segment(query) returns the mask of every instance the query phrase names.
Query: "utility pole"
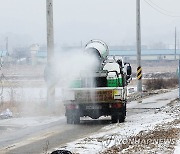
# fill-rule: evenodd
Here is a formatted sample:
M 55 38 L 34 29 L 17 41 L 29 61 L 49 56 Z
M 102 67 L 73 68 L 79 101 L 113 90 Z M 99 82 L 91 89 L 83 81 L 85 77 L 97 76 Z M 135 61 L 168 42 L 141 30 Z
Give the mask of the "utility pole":
M 9 45 L 8 36 L 6 39 L 6 50 L 8 54 L 9 52 L 9 47 L 8 49 Z
M 137 47 L 137 90 L 138 92 L 142 92 L 142 74 L 141 59 L 141 32 L 140 17 L 140 0 L 136 0 L 136 31 Z
M 48 103 L 47 105 L 51 106 L 51 108 L 54 106 L 55 102 L 55 86 L 53 81 L 50 80 L 52 80 L 53 72 L 53 64 L 54 48 L 54 37 L 53 20 L 53 0 L 46 0 L 46 9 L 47 13 L 46 11 L 47 23 L 47 64 L 49 71 L 48 69 L 49 75 L 48 73 L 49 78 L 48 81 L 49 79 L 49 84 L 46 85 L 48 85 L 47 90 L 47 103 Z
M 81 49 L 83 49 L 83 44 L 82 39 L 80 45 L 81 45 Z
M 176 26 L 175 29 L 175 61 L 176 59 L 176 48 L 177 44 L 176 46 L 177 39 L 176 32 Z
M 6 60 L 9 64 L 9 40 L 7 36 L 6 39 L 6 56 L 7 56 Z

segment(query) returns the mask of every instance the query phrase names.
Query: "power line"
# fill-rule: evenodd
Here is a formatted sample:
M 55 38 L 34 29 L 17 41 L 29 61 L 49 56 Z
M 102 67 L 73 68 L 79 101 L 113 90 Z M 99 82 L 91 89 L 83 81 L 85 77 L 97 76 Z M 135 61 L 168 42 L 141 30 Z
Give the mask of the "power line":
M 150 2 L 161 10 L 166 12 L 169 13 L 175 13 L 170 11 L 169 11 L 161 7 L 151 0 L 147 0 Z
M 156 8 L 146 0 L 144 0 L 148 5 L 158 12 L 164 15 L 172 17 L 180 17 L 180 16 L 173 15 L 162 12 L 162 8 L 161 10 Z
M 151 1 L 151 0 L 149 0 L 150 2 L 148 2 L 147 0 L 143 0 L 150 6 L 155 10 L 160 13 L 167 16 L 170 16 L 170 17 L 180 17 L 179 15 L 172 15 L 172 14 L 167 14 L 170 13 L 170 12 L 158 6 L 158 5 Z M 152 6 L 155 5 L 156 7 Z M 165 11 L 165 12 L 162 11 Z M 152 2 L 150 3 L 150 2 Z M 151 4 L 151 3 L 153 3 Z M 152 4 L 154 4 L 152 5 Z M 156 8 L 157 7 L 157 8 Z M 166 12 L 166 13 L 165 13 Z M 168 13 L 167 13 L 168 12 Z

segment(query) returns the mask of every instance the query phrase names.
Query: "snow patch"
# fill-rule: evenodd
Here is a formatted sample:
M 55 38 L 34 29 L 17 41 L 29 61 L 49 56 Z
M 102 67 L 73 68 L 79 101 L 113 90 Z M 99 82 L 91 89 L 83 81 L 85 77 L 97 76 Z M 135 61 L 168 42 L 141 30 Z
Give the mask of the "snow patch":
M 177 145 L 175 147 L 174 154 L 180 154 L 180 140 L 178 140 Z

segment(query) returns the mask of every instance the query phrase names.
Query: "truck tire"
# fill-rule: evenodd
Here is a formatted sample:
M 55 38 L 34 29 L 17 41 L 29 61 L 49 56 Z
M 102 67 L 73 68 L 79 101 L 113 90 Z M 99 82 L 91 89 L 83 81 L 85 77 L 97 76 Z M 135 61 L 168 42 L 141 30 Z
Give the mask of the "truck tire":
M 76 113 L 73 118 L 74 125 L 75 124 L 80 124 L 80 118 L 79 114 Z
M 112 123 L 117 123 L 119 118 L 118 119 L 118 115 L 112 115 L 111 118 Z
M 119 115 L 119 122 L 121 123 L 125 121 L 125 117 L 127 117 L 123 114 L 121 115 Z
M 67 124 L 73 124 L 73 119 L 71 114 L 68 114 L 66 118 L 67 118 Z
M 78 112 L 76 111 L 74 111 L 74 113 L 69 112 L 66 116 L 67 120 L 67 124 L 79 124 L 80 122 L 80 116 Z
M 119 116 L 119 121 L 120 123 L 125 122 L 126 114 L 126 103 L 123 108 L 123 110 L 121 114 Z

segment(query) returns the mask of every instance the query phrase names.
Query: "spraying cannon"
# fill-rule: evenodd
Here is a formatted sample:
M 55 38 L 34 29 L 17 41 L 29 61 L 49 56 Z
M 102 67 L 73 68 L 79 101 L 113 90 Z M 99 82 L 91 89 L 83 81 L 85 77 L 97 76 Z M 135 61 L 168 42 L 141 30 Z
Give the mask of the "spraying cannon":
M 96 56 L 96 58 L 97 58 L 99 62 L 99 66 L 98 69 L 101 70 L 102 70 L 103 66 L 103 63 L 106 59 L 107 61 L 107 56 L 109 55 L 109 51 L 108 47 L 103 41 L 99 40 L 92 40 L 90 41 L 86 44 L 85 49 L 84 51 L 89 54 L 92 55 Z
M 99 40 L 92 40 L 86 44 L 85 48 L 85 52 L 93 53 L 97 55 L 101 61 L 102 61 L 106 60 L 108 55 L 109 55 L 109 51 L 108 47 L 103 41 Z
M 69 100 L 64 101 L 64 103 L 66 110 L 65 114 L 67 119 L 68 124 L 80 124 L 80 117 L 85 117 L 87 116 L 93 119 L 97 119 L 101 116 L 111 116 L 112 123 L 121 122 L 125 121 L 126 114 L 127 90 L 127 86 L 131 79 L 131 67 L 129 63 L 124 63 L 122 57 L 109 56 L 109 50 L 107 45 L 103 41 L 99 40 L 90 40 L 85 47 L 84 51 L 90 55 L 95 55 L 99 62 L 98 69 L 94 70 L 93 75 L 89 76 L 85 75 L 80 75 L 78 82 L 76 81 L 78 84 L 72 84 L 75 85 L 71 87 L 67 90 L 69 95 Z M 92 78 L 95 84 L 93 86 L 91 84 L 84 84 L 86 82 L 91 81 L 90 78 Z M 87 85 L 91 85 L 92 86 L 87 86 Z

